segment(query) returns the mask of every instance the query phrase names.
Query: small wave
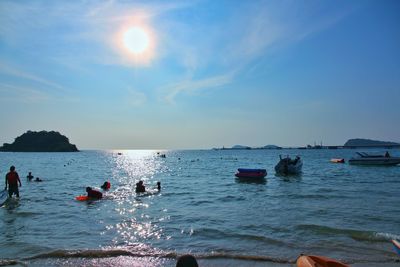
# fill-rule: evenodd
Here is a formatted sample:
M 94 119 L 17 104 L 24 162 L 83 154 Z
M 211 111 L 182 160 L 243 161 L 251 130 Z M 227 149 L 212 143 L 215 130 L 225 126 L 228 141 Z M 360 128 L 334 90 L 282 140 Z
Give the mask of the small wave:
M 23 264 L 20 262 L 16 260 L 10 260 L 0 259 L 0 266 L 7 266 L 20 264 L 24 266 L 26 265 L 24 264 Z
M 267 256 L 246 255 L 237 254 L 219 253 L 212 253 L 214 254 L 204 255 L 196 255 L 196 258 L 203 259 L 219 259 L 217 258 L 228 259 L 242 260 L 253 261 L 261 261 L 279 263 L 287 263 L 292 264 L 290 263 L 295 263 L 295 260 L 286 259 L 282 258 Z
M 241 201 L 246 200 L 247 199 L 243 196 L 237 196 L 230 195 L 226 196 L 218 198 L 218 201 L 224 202 Z
M 191 204 L 189 205 L 198 206 L 205 204 L 213 204 L 214 202 L 210 200 L 193 200 L 189 203 Z
M 163 258 L 176 259 L 179 255 L 175 252 L 171 252 L 163 253 L 159 252 L 147 253 L 133 252 L 128 250 L 122 249 L 112 249 L 108 250 L 80 250 L 76 251 L 66 250 L 58 250 L 47 253 L 40 254 L 35 256 L 24 259 L 24 260 L 28 260 L 47 259 L 52 258 L 56 259 L 75 258 L 104 258 L 124 256 L 137 257 L 152 257 Z M 218 253 L 214 253 L 208 254 L 192 254 L 198 259 L 232 259 L 237 260 L 258 261 L 262 261 L 280 263 L 294 263 L 295 260 L 281 258 L 269 256 L 245 255 L 240 254 Z M 13 260 L 0 260 L 0 266 L 3 266 L 20 263 L 19 261 Z
M 355 240 L 361 241 L 380 242 L 385 242 L 389 241 L 393 239 L 399 239 L 400 237 L 399 235 L 389 233 L 385 233 L 370 231 L 365 231 L 349 229 L 334 228 L 332 227 L 318 225 L 314 225 L 301 225 L 297 226 L 298 229 L 311 231 L 318 234 L 325 235 L 334 235 L 339 234 L 348 236 Z
M 208 228 L 204 228 L 202 229 L 194 230 L 193 235 L 197 235 L 215 238 L 226 239 L 232 239 L 249 240 L 263 242 L 267 244 L 286 245 L 286 243 L 282 241 L 275 239 L 269 238 L 264 236 L 247 234 L 242 234 L 230 232 L 226 232 L 215 229 Z
M 177 254 L 173 253 L 168 253 L 148 252 L 132 251 L 125 249 L 108 249 L 104 250 L 56 250 L 48 253 L 44 253 L 36 255 L 32 257 L 26 258 L 25 260 L 41 259 L 52 258 L 97 258 L 116 257 L 120 256 L 143 257 L 164 257 L 169 258 L 167 257 L 175 258 Z

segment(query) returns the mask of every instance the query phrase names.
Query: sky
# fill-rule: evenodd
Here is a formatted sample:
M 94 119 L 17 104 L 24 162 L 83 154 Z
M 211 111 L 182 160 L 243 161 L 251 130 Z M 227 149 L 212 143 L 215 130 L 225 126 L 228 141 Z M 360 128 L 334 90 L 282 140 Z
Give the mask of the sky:
M 349 138 L 366 138 L 378 140 L 400 142 L 400 1 L 341 0 L 245 1 L 236 0 L 202 1 L 25 1 L 1 0 L 0 6 L 0 143 L 12 143 L 16 137 L 27 131 L 54 130 L 66 135 L 80 149 L 203 149 L 236 145 L 261 146 L 272 144 L 283 146 L 302 146 L 321 142 L 325 145 L 343 145 Z

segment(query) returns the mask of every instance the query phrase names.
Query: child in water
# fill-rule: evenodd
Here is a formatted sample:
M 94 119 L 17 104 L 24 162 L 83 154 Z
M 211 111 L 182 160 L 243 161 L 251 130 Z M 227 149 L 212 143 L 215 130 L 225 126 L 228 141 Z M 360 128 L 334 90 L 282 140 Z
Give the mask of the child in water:
M 105 183 L 100 187 L 104 190 L 109 190 L 111 186 L 110 182 L 106 181 L 107 182 L 103 182 Z
M 146 192 L 145 186 L 143 185 L 143 181 L 141 180 L 137 183 L 136 184 L 136 193 L 141 193 Z

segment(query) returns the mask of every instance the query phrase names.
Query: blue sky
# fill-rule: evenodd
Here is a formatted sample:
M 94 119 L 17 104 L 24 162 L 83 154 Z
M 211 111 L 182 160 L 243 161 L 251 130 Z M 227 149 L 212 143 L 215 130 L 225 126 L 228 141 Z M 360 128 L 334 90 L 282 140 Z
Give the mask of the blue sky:
M 237 144 L 256 146 L 271 144 L 286 146 L 300 146 L 320 141 L 328 145 L 340 145 L 350 138 L 366 138 L 400 142 L 399 106 L 400 96 L 400 1 L 233 1 L 12 1 L 2 0 L 0 4 L 0 143 L 9 142 L 27 130 L 57 130 L 64 134 L 81 149 L 166 149 L 228 147 Z M 140 41 L 137 37 L 126 41 L 125 33 L 136 26 L 146 34 L 146 45 L 143 52 L 131 51 L 128 47 Z

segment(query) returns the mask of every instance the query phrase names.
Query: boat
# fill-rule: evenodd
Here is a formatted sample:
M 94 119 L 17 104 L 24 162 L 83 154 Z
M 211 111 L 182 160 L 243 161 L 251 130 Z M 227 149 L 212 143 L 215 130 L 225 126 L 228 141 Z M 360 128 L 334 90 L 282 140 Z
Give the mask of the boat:
M 333 259 L 326 257 L 322 256 L 310 255 L 302 255 L 297 259 L 296 264 L 297 267 L 351 267 L 348 265 Z
M 393 239 L 392 241 L 394 248 L 396 252 L 396 253 L 400 255 L 400 242 L 397 240 Z
M 286 174 L 284 175 L 291 174 L 297 174 L 301 173 L 302 169 L 303 163 L 300 157 L 298 156 L 293 160 L 288 156 L 287 155 L 284 159 L 280 154 L 280 160 L 276 166 L 275 165 L 275 169 L 276 173 L 281 174 Z
M 332 158 L 330 161 L 330 162 L 335 163 L 345 163 L 345 159 L 343 158 Z
M 234 175 L 239 178 L 260 179 L 264 179 L 267 174 L 267 173 L 266 169 L 251 169 L 239 168 L 237 173 Z
M 349 164 L 358 165 L 366 165 L 387 166 L 394 166 L 398 164 L 400 164 L 400 157 L 396 157 L 390 156 L 388 152 L 385 153 L 385 155 L 374 155 L 368 154 L 364 152 L 356 152 L 358 156 L 359 157 L 354 157 L 348 160 Z

